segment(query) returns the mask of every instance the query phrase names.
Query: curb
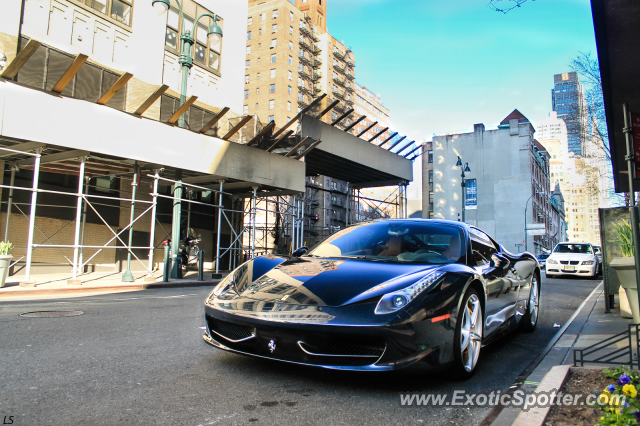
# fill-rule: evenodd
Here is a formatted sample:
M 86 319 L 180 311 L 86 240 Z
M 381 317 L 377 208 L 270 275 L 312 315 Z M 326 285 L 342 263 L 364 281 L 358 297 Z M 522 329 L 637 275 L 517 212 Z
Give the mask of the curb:
M 571 365 L 560 365 L 552 368 L 545 376 L 535 391 L 535 393 L 550 392 L 554 390 L 559 391 L 566 381 Z M 544 422 L 548 414 L 552 407 L 552 405 L 545 407 L 535 407 L 526 412 L 521 412 L 518 416 L 512 426 L 541 426 Z
M 138 290 L 169 288 L 196 287 L 212 286 L 220 281 L 218 280 L 209 280 L 207 281 L 187 281 L 163 283 L 152 283 L 123 285 L 101 286 L 87 286 L 67 288 L 40 289 L 24 290 L 0 291 L 0 299 L 4 299 L 14 297 L 35 296 L 46 295 L 57 295 L 79 293 L 106 292 Z

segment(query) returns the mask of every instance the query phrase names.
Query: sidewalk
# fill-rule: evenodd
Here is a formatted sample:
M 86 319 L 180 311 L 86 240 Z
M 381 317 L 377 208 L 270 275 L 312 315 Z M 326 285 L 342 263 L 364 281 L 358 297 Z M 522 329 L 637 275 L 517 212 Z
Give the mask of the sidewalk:
M 553 367 L 562 365 L 574 367 L 574 349 L 582 349 L 604 340 L 617 334 L 628 330 L 628 325 L 632 323 L 632 319 L 621 318 L 618 299 L 616 294 L 615 307 L 609 314 L 605 314 L 605 299 L 603 283 L 600 284 L 581 306 L 566 329 L 563 327 L 551 341 L 553 345 L 535 368 L 518 387 L 527 392 L 534 392 Z M 504 408 L 491 424 L 493 426 L 503 426 L 512 425 L 523 411 L 513 408 Z M 626 341 L 622 341 L 616 345 L 584 357 L 593 360 L 625 346 Z M 584 362 L 584 368 L 600 368 L 616 367 L 620 365 Z M 564 378 L 551 378 L 561 384 L 564 383 Z M 517 382 L 514 386 L 518 386 Z
M 157 271 L 153 277 L 148 277 L 145 272 L 134 273 L 134 282 L 122 282 L 122 273 L 96 272 L 82 274 L 78 275 L 76 284 L 67 284 L 72 278 L 70 273 L 62 274 L 31 275 L 32 286 L 20 286 L 19 284 L 24 281 L 24 276 L 18 275 L 8 277 L 4 287 L 0 288 L 0 300 L 9 300 L 9 298 L 19 298 L 37 296 L 50 296 L 76 294 L 118 292 L 132 291 L 155 288 L 167 288 L 205 286 L 213 286 L 218 283 L 219 279 L 212 279 L 212 271 L 205 271 L 203 281 L 199 281 L 197 271 L 188 271 L 183 279 L 169 279 L 168 283 L 162 282 L 162 273 Z

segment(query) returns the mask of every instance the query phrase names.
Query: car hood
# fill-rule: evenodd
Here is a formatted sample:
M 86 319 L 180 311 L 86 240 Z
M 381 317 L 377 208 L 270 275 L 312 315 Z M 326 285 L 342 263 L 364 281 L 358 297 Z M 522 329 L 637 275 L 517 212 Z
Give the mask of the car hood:
M 273 302 L 306 305 L 327 306 L 341 306 L 376 297 L 391 291 L 408 286 L 429 271 L 443 265 L 406 264 L 339 258 L 315 258 L 305 257 L 286 260 L 279 258 L 281 262 L 273 262 L 270 268 L 265 268 L 264 262 L 258 258 L 247 263 L 237 270 L 235 280 L 235 289 L 240 297 L 267 302 Z M 389 282 L 388 286 L 383 284 Z

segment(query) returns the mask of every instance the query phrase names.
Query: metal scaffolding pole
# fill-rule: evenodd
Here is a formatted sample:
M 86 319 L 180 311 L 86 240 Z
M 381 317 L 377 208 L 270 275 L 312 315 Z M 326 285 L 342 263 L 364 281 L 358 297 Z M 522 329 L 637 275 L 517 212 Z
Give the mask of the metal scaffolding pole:
M 151 218 L 150 240 L 149 265 L 149 271 L 153 271 L 154 252 L 155 246 L 155 228 L 156 220 L 157 202 L 158 180 L 159 177 L 158 170 L 154 170 L 153 196 L 153 204 Z M 149 272 L 148 276 L 152 276 L 152 272 Z
M 9 229 L 13 198 L 13 189 L 15 181 L 15 177 L 16 167 L 11 167 L 10 187 L 9 191 L 7 208 L 6 223 L 4 238 L 4 242 L 8 241 Z
M 216 268 L 215 273 L 219 275 L 220 254 L 221 227 L 223 210 L 222 206 L 223 201 L 222 196 L 223 198 L 223 189 L 224 179 L 219 181 L 220 186 L 220 190 L 218 200 L 218 212 L 217 235 L 216 260 Z M 231 258 L 233 254 L 232 252 L 230 258 Z
M 253 188 L 252 186 L 253 192 L 252 200 L 253 204 L 252 221 L 253 222 L 251 238 L 251 259 L 255 258 L 255 235 L 256 231 L 257 209 L 256 210 L 257 205 L 256 194 L 258 187 L 254 186 Z
M 177 181 L 174 186 L 172 225 L 172 235 L 171 250 L 172 264 L 170 274 L 170 278 L 182 278 L 182 271 L 180 261 L 180 236 L 181 216 L 182 184 L 182 180 L 181 172 L 177 170 L 176 175 Z
M 82 220 L 81 230 L 80 247 L 79 255 L 78 270 L 82 271 L 83 265 L 83 251 L 85 232 L 86 225 L 87 207 L 87 202 L 83 203 Z M 84 193 L 88 195 L 90 178 L 85 176 L 84 180 L 85 182 L 85 186 Z
M 29 223 L 27 245 L 25 273 L 25 283 L 30 283 L 30 276 L 32 259 L 33 243 L 35 223 L 35 218 L 36 212 L 39 175 L 41 156 L 42 148 L 37 148 L 34 163 L 33 177 Z
M 191 210 L 191 202 L 187 203 L 187 236 L 189 236 L 190 230 Z M 192 198 L 192 190 L 188 189 L 187 192 L 187 196 L 190 201 Z
M 299 247 L 305 246 L 304 245 L 304 223 L 305 203 L 305 199 L 303 194 L 303 198 L 301 201 L 301 206 L 300 234 L 300 242 Z
M 86 157 L 81 157 L 80 162 L 77 198 L 77 202 L 75 224 L 74 247 L 72 281 L 77 279 L 79 253 L 79 246 L 80 240 L 81 224 L 83 201 L 83 194 L 84 180 Z M 77 284 L 74 282 L 70 282 L 70 284 Z
M 134 172 L 132 186 L 131 210 L 130 217 L 130 223 L 133 223 L 135 216 L 135 208 L 136 196 L 137 188 L 139 184 L 138 179 L 140 172 L 136 160 L 134 167 Z M 129 248 L 127 256 L 127 268 L 125 272 L 122 277 L 122 282 L 133 282 L 134 280 L 133 276 L 131 272 L 131 249 L 133 241 L 133 224 L 129 230 L 128 246 Z

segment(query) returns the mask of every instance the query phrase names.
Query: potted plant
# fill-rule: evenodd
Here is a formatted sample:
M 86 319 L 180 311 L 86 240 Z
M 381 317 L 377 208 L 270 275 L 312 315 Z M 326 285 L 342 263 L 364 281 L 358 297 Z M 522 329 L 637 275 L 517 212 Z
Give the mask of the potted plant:
M 619 247 L 623 257 L 612 258 L 611 266 L 616 272 L 622 288 L 623 288 L 630 308 L 634 323 L 640 323 L 640 308 L 638 302 L 638 292 L 635 271 L 635 264 L 633 244 L 633 239 L 631 226 L 627 220 L 623 220 L 621 224 L 613 224 L 613 240 Z M 624 295 L 620 293 L 621 312 L 622 310 L 624 301 L 623 299 Z
M 8 274 L 10 264 L 13 256 L 7 253 L 13 248 L 13 244 L 8 241 L 2 241 L 0 244 L 0 287 L 4 287 L 5 285 L 6 278 Z

